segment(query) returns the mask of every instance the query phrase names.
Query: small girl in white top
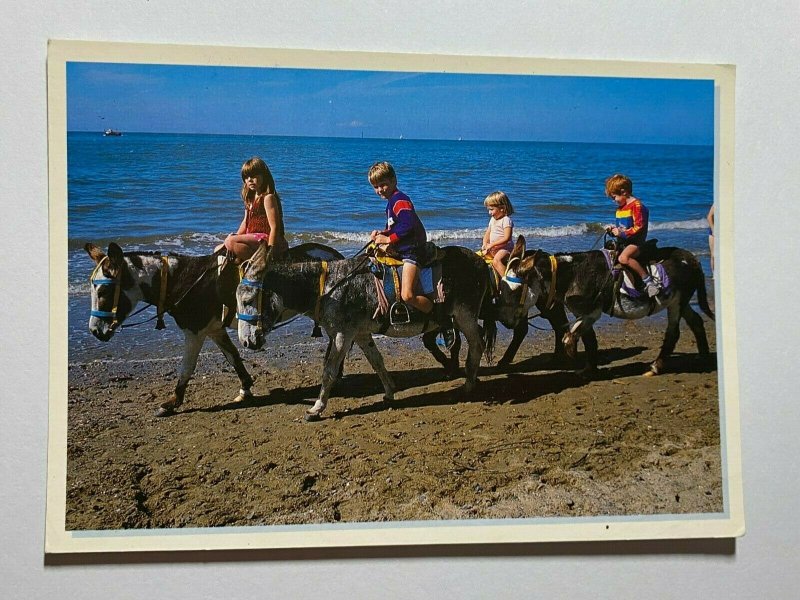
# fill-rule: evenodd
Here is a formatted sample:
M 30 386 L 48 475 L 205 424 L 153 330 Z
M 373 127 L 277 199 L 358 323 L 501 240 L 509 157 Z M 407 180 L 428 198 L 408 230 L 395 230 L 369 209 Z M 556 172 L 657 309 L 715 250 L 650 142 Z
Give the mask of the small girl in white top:
M 501 190 L 488 195 L 484 201 L 484 205 L 487 209 L 490 216 L 489 224 L 483 238 L 481 249 L 485 255 L 492 257 L 492 264 L 497 273 L 502 277 L 505 273 L 506 262 L 514 245 L 512 238 L 513 223 L 510 217 L 513 212 L 513 207 L 507 195 Z

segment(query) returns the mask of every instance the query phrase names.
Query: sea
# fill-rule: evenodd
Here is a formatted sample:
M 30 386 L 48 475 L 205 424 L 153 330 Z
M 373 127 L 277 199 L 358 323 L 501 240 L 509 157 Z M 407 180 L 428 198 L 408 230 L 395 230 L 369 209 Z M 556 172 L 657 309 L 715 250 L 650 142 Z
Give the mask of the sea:
M 180 357 L 183 336 L 169 317 L 167 329 L 155 332 L 150 324 L 122 330 L 105 344 L 92 337 L 88 330 L 91 260 L 82 248 L 88 241 L 105 248 L 112 240 L 126 250 L 143 250 L 192 255 L 207 254 L 240 224 L 243 214 L 240 167 L 251 156 L 261 156 L 270 167 L 283 205 L 285 226 L 290 246 L 309 241 L 326 243 L 350 257 L 367 242 L 369 231 L 385 227 L 385 202 L 375 194 L 366 177 L 372 163 L 385 160 L 395 165 L 399 189 L 409 195 L 428 232 L 429 239 L 440 245 L 459 245 L 478 250 L 489 219 L 482 200 L 492 191 L 503 190 L 514 205 L 514 235 L 524 234 L 528 247 L 551 251 L 587 251 L 600 246 L 604 226 L 613 222 L 615 204 L 604 195 L 604 179 L 614 173 L 624 173 L 634 181 L 634 193 L 650 210 L 650 238 L 694 251 L 710 278 L 707 213 L 713 202 L 714 146 L 496 141 L 338 138 L 270 136 L 131 133 L 106 138 L 101 132 L 69 132 L 67 138 L 68 214 L 68 342 L 70 364 L 101 360 L 160 360 Z M 308 339 L 309 323 L 302 318 L 280 333 L 280 344 L 322 344 Z M 152 307 L 140 316 L 152 316 Z

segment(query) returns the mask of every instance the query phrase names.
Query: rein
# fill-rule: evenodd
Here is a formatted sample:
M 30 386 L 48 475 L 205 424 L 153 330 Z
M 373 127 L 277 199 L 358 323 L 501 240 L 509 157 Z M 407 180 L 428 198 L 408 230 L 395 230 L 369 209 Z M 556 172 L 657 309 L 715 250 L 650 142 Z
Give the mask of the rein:
M 360 274 L 359 270 L 370 258 L 364 255 L 351 272 L 333 285 L 329 291 L 325 294 L 324 289 L 328 279 L 329 271 L 329 261 L 324 260 L 320 261 L 322 267 L 318 281 L 318 291 L 312 319 L 318 324 L 321 314 L 321 305 L 323 298 L 329 295 L 338 287 L 353 277 Z M 249 314 L 236 312 L 237 319 L 249 323 L 255 323 L 256 328 L 262 329 L 263 317 L 263 309 L 264 281 L 255 280 L 244 277 L 247 262 L 240 265 L 240 285 L 244 285 L 258 290 L 257 314 Z M 271 329 L 286 325 L 294 319 L 275 325 Z M 357 255 L 362 253 L 362 248 Z
M 553 306 L 555 301 L 556 290 L 557 270 L 558 266 L 557 259 L 553 255 L 549 255 L 550 262 L 551 266 L 551 278 L 550 287 L 545 305 L 546 309 L 550 310 Z
M 321 303 L 323 297 L 325 284 L 328 272 L 328 261 L 321 261 L 321 267 L 322 267 L 319 279 L 319 291 L 315 305 L 314 313 L 314 317 L 315 324 L 319 322 Z
M 104 262 L 109 261 L 108 256 L 104 256 L 98 263 L 89 278 L 92 285 L 115 285 L 113 306 L 112 311 L 91 310 L 89 315 L 104 319 L 112 319 L 111 328 L 116 329 L 118 325 L 120 330 L 138 326 L 157 319 L 156 329 L 160 330 L 166 327 L 163 317 L 168 311 L 166 304 L 169 268 L 168 257 L 161 256 L 159 299 L 156 305 L 157 311 L 156 315 L 144 320 L 134 323 L 124 324 L 117 319 L 118 306 L 121 290 L 121 270 L 115 279 L 103 278 L 96 278 L 95 276 L 101 268 Z M 172 306 L 169 310 L 176 308 L 185 297 L 205 276 L 212 269 L 205 269 L 200 275 Z M 145 306 L 133 312 L 125 317 L 126 319 L 139 314 L 154 304 L 150 302 L 146 302 Z

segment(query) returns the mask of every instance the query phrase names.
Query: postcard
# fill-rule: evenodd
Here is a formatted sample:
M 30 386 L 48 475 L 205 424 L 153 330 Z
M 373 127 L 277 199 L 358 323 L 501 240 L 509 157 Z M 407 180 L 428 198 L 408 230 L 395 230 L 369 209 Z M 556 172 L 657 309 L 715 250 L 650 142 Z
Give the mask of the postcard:
M 303 548 L 735 537 L 744 534 L 733 277 L 733 161 L 734 67 L 722 65 L 550 60 L 534 58 L 372 53 L 51 41 L 48 54 L 50 292 L 49 432 L 46 553 Z

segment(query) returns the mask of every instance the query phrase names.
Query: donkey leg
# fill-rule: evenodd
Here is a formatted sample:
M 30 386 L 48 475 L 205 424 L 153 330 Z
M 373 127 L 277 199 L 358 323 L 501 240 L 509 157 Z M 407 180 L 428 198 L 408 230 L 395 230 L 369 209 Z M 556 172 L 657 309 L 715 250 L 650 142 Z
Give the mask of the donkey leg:
M 566 353 L 563 340 L 563 336 L 568 330 L 568 319 L 564 308 L 561 304 L 557 304 L 547 311 L 543 311 L 542 315 L 549 322 L 555 333 L 554 359 L 562 359 L 566 357 Z
M 321 414 L 326 408 L 328 399 L 335 383 L 343 361 L 353 342 L 353 334 L 346 335 L 344 332 L 337 332 L 331 339 L 330 349 L 325 359 L 324 363 L 320 393 L 318 398 L 313 407 L 307 410 L 305 416 L 305 421 L 314 421 L 319 419 Z
M 386 369 L 382 356 L 375 344 L 371 334 L 359 334 L 355 340 L 364 353 L 373 369 L 378 375 L 384 387 L 384 401 L 389 402 L 393 400 L 396 387 L 390 375 Z
M 592 326 L 581 334 L 581 340 L 584 346 L 586 363 L 583 369 L 579 373 L 580 375 L 588 378 L 595 374 L 598 370 L 598 354 L 599 346 L 596 333 Z
M 513 330 L 512 340 L 498 363 L 498 367 L 504 367 L 511 364 L 517 352 L 528 332 L 528 324 L 527 320 L 522 320 Z
M 703 321 L 700 315 L 696 313 L 688 304 L 682 308 L 681 315 L 686 321 L 695 337 L 698 348 L 699 355 L 707 355 L 710 353 L 709 346 Z
M 566 354 L 571 358 L 575 358 L 577 351 L 577 342 L 583 335 L 586 331 L 592 328 L 594 323 L 600 318 L 601 312 L 599 308 L 589 313 L 584 314 L 576 313 L 580 316 L 566 329 L 562 339 Z
M 200 350 L 202 347 L 206 334 L 202 331 L 196 334 L 188 330 L 184 330 L 184 349 L 178 382 L 173 393 L 168 401 L 160 405 L 160 408 L 156 411 L 155 416 L 160 417 L 168 416 L 174 413 L 175 409 L 183 403 L 186 389 L 189 381 L 195 370 Z
M 450 350 L 450 357 L 451 373 L 453 377 L 457 377 L 460 375 L 459 370 L 459 359 L 462 342 L 460 331 L 455 328 L 455 340 L 453 345 Z
M 422 335 L 422 340 L 425 347 L 431 354 L 437 362 L 443 366 L 445 370 L 445 375 L 448 379 L 453 378 L 458 376 L 458 353 L 457 346 L 460 350 L 460 337 L 456 331 L 456 341 L 451 351 L 451 356 L 447 357 L 439 348 L 435 340 L 439 331 L 436 330 L 427 332 Z
M 643 376 L 653 376 L 662 373 L 664 369 L 664 363 L 672 353 L 680 336 L 680 326 L 681 309 L 676 303 L 667 308 L 667 327 L 659 354 L 655 361 L 651 363 L 650 368 Z
M 597 370 L 598 358 L 598 345 L 596 335 L 593 328 L 593 324 L 599 319 L 602 313 L 600 307 L 588 314 L 585 314 L 579 317 L 567 330 L 563 337 L 564 349 L 566 353 L 569 357 L 574 359 L 577 354 L 577 343 L 578 339 L 582 340 L 584 344 L 586 364 L 584 368 L 578 373 L 584 376 L 588 376 Z
M 218 329 L 208 333 L 210 338 L 214 341 L 225 357 L 229 364 L 231 364 L 240 380 L 241 386 L 239 392 L 232 402 L 241 402 L 253 397 L 251 390 L 253 382 L 252 378 L 246 369 L 244 364 L 238 351 L 230 339 L 225 329 Z
M 484 351 L 484 343 L 481 329 L 476 317 L 473 315 L 465 315 L 459 311 L 454 316 L 458 328 L 464 335 L 468 344 L 468 349 L 467 358 L 465 364 L 465 382 L 463 388 L 464 396 L 469 394 L 476 388 L 478 370 L 480 365 L 481 357 Z
M 329 338 L 324 357 L 324 360 L 327 360 L 333 346 L 333 342 L 332 338 Z M 337 380 L 341 380 L 344 376 L 343 367 L 343 362 L 342 360 L 337 376 Z

